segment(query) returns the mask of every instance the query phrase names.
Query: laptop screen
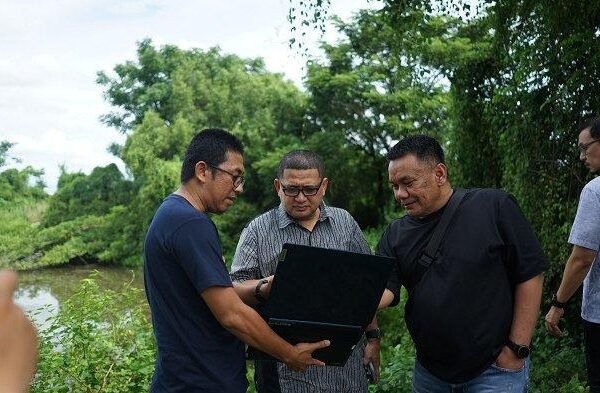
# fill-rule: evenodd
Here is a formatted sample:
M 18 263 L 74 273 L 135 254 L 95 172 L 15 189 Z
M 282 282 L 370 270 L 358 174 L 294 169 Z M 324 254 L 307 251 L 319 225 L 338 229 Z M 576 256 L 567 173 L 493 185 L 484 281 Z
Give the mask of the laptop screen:
M 372 320 L 384 290 L 394 262 L 392 258 L 352 252 L 290 244 L 284 244 L 277 267 L 269 298 L 262 310 L 266 318 L 274 317 L 295 320 L 321 322 L 346 325 L 358 325 L 364 329 Z

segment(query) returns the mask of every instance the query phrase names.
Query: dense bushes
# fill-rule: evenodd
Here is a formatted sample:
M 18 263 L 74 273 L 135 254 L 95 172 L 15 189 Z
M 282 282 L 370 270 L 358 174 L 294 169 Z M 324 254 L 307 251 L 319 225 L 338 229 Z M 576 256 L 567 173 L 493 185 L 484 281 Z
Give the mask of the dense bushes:
M 48 322 L 48 326 L 40 331 L 41 343 L 38 370 L 32 388 L 32 392 L 86 392 L 90 391 L 110 393 L 125 392 L 147 392 L 154 367 L 155 346 L 149 319 L 149 311 L 140 289 L 136 289 L 129 284 L 124 284 L 120 290 L 114 291 L 101 288 L 93 276 L 82 281 L 80 289 L 66 301 L 62 303 L 57 315 Z

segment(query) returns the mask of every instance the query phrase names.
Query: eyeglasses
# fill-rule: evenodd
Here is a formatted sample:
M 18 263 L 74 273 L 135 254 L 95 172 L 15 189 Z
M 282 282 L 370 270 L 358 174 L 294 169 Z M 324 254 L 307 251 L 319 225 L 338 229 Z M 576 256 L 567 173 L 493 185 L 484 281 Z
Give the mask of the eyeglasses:
M 585 154 L 586 154 L 587 151 L 590 145 L 592 145 L 592 144 L 600 141 L 600 139 L 596 139 L 584 144 L 579 144 L 578 146 L 580 153 Z
M 243 176 L 241 175 L 236 175 L 228 171 L 218 167 L 208 164 L 209 167 L 216 170 L 223 172 L 231 176 L 233 184 L 233 188 L 235 189 L 244 184 L 245 180 Z
M 301 187 L 295 186 L 287 186 L 281 185 L 283 192 L 286 196 L 294 197 L 298 196 L 301 191 L 305 196 L 312 196 L 316 195 L 322 185 L 323 179 L 321 179 L 320 183 L 316 186 L 305 186 Z

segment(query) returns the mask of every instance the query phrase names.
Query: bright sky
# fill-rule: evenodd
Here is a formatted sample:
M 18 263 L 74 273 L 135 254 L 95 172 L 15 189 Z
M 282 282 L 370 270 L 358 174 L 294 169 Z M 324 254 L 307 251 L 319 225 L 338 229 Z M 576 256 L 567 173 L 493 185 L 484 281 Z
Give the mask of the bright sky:
M 9 155 L 22 159 L 22 164 L 13 165 L 21 168 L 26 164 L 45 171 L 46 190 L 54 193 L 60 165 L 64 164 L 68 171 L 90 172 L 94 167 L 116 162 L 123 168 L 122 163 L 105 150 L 111 142 L 122 142 L 125 138 L 115 129 L 106 127 L 99 122 L 99 116 L 110 111 L 110 106 L 102 99 L 102 88 L 95 83 L 97 70 L 109 71 L 118 63 L 135 59 L 136 42 L 148 37 L 156 44 L 174 44 L 184 48 L 195 47 L 205 49 L 218 45 L 224 52 L 246 57 L 264 57 L 268 70 L 281 73 L 301 86 L 306 59 L 287 46 L 290 35 L 287 19 L 289 0 L 225 0 L 63 0 L 47 1 L 25 0 L 3 0 L 0 4 L 0 139 L 16 143 Z M 377 5 L 367 0 L 333 0 L 330 12 L 346 19 L 359 9 Z M 313 54 L 317 54 L 317 33 L 305 41 Z M 336 37 L 332 29 L 324 36 L 328 41 Z

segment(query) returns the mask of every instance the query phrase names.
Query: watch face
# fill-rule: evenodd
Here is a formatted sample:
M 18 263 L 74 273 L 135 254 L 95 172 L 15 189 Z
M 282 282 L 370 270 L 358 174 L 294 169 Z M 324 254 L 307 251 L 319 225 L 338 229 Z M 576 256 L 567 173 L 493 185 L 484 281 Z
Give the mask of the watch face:
M 518 349 L 517 353 L 517 357 L 522 359 L 527 357 L 528 355 L 529 357 L 530 350 L 529 348 L 524 346 L 520 346 Z

